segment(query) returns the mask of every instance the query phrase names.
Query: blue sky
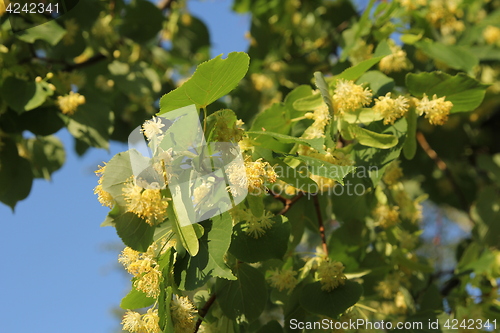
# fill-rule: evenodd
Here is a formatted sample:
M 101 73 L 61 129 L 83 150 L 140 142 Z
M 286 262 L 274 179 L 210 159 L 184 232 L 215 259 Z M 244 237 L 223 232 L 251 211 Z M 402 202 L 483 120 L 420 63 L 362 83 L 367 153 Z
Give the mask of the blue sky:
M 110 310 L 117 305 L 130 287 L 127 276 L 117 269 L 117 252 L 105 248 L 121 242 L 112 227 L 99 228 L 109 209 L 100 206 L 93 192 L 97 179 L 93 172 L 101 162 L 110 160 L 113 155 L 127 149 L 126 145 L 112 142 L 109 151 L 93 149 L 80 159 L 73 150 L 73 140 L 65 129 L 56 134 L 66 146 L 67 160 L 62 169 L 53 174 L 53 181 L 35 180 L 29 198 L 17 204 L 15 214 L 6 206 L 0 203 L 0 221 L 1 233 L 0 251 L 4 256 L 4 263 L 0 273 L 0 320 L 2 332 L 17 333 L 34 332 L 109 333 L 118 328 L 118 322 Z M 235 51 L 246 51 L 248 43 L 243 34 L 249 30 L 249 17 L 233 14 L 230 9 L 232 0 L 208 0 L 204 1 L 189 1 L 188 5 L 192 14 L 202 19 L 209 27 L 213 47 L 212 56 Z

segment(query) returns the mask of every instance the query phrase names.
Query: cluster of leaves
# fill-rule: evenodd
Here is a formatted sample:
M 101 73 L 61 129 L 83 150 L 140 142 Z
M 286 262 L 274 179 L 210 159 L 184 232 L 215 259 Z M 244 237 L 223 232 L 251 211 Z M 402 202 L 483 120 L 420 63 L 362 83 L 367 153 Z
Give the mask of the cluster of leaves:
M 326 80 L 319 72 L 315 74 L 316 94 L 309 85 L 299 85 L 288 94 L 283 102 L 275 103 L 255 117 L 246 131 L 236 127 L 236 114 L 227 108 L 207 115 L 207 107 L 233 89 L 246 73 L 249 58 L 243 53 L 231 53 L 225 61 L 219 57 L 200 65 L 190 80 L 161 98 L 159 116 L 192 104 L 203 113 L 206 138 L 222 138 L 240 143 L 248 160 L 263 161 L 284 171 L 278 174 L 278 192 L 268 183 L 268 195 L 250 195 L 234 209 L 196 225 L 180 226 L 178 208 L 169 206 L 167 218 L 152 225 L 131 212 L 127 200 L 123 201 L 123 188 L 133 175 L 129 156 L 133 151 L 119 154 L 108 163 L 102 178 L 103 190 L 114 198 L 116 204 L 103 225 L 113 225 L 124 242 L 131 249 L 142 252 L 171 240 L 167 260 L 163 260 L 164 253 L 156 259 L 162 275 L 157 298 L 148 297 L 134 288 L 122 301 L 122 308 L 137 309 L 153 305 L 158 310 L 160 330 L 184 332 L 176 314 L 169 309 L 173 296 L 192 295 L 200 310 L 197 324 L 194 316 L 188 328 L 221 331 L 290 330 L 270 318 L 269 313 L 280 308 L 284 320 L 317 321 L 324 316 L 338 321 L 367 315 L 360 309 L 374 311 L 368 318 L 391 320 L 426 320 L 436 315 L 426 304 L 436 291 L 427 285 L 433 271 L 429 263 L 416 255 L 418 209 L 403 188 L 395 161 L 403 152 L 411 160 L 416 152 L 417 114 L 413 105 L 405 117 L 384 125 L 381 114 L 373 108 L 357 108 L 340 114 L 335 105 L 336 89 L 342 79 L 365 84 L 373 90 L 374 97 L 395 91 L 395 80 L 377 71 L 368 71 L 386 55 L 365 60 Z M 414 96 L 434 95 L 443 96 L 453 103 L 452 113 L 469 111 L 481 105 L 487 87 L 465 74 L 450 75 L 440 72 L 406 74 L 405 89 Z M 343 262 L 348 281 L 329 288 L 320 268 L 323 262 Z M 312 124 L 308 112 L 323 107 L 329 115 L 324 134 L 311 138 L 304 135 Z M 251 218 L 242 211 L 263 219 L 267 210 L 275 215 L 269 228 L 256 236 L 249 232 Z M 355 164 L 331 162 L 320 157 L 332 152 L 346 154 Z M 328 177 L 337 182 L 326 191 L 320 181 Z M 394 217 L 382 211 L 398 206 L 400 214 Z M 348 185 L 362 188 L 362 193 L 343 191 Z M 309 211 L 317 211 L 317 218 L 310 217 Z M 304 255 L 302 250 L 314 252 L 312 256 Z M 432 300 L 431 308 L 440 300 Z M 161 195 L 171 198 L 168 192 Z M 205 196 L 214 197 L 210 191 Z M 307 172 L 299 171 L 306 166 Z
M 90 147 L 108 148 L 109 140 L 126 141 L 131 130 L 155 113 L 154 103 L 164 92 L 175 88 L 172 73 L 184 74 L 200 62 L 208 59 L 210 45 L 208 31 L 205 25 L 187 12 L 184 1 L 164 1 L 157 5 L 145 0 L 123 1 L 67 1 L 68 12 L 58 16 L 54 13 L 17 15 L 7 13 L 2 1 L 0 9 L 0 144 L 3 148 L 0 157 L 1 201 L 13 208 L 19 200 L 26 198 L 30 191 L 33 178 L 48 178 L 65 163 L 65 152 L 62 144 L 54 134 L 64 127 L 75 139 L 75 151 L 81 155 Z M 64 107 L 64 100 L 71 96 L 70 92 L 81 95 L 80 102 L 68 109 Z M 25 30 L 12 31 L 11 22 Z M 34 23 L 47 21 L 39 26 Z

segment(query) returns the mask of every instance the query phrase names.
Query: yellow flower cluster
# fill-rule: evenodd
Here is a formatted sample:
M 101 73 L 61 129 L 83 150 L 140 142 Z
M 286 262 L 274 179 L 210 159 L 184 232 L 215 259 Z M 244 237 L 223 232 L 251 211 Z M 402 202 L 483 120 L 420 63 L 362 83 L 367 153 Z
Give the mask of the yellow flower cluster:
M 0 2 L 0 17 L 3 16 L 3 15 L 6 11 L 6 8 L 4 2 L 2 2 L 4 1 Z
M 447 44 L 452 44 L 456 42 L 456 34 L 465 30 L 465 25 L 461 18 L 465 15 L 460 5 L 461 0 L 434 0 L 429 2 L 426 18 L 434 27 L 439 29 L 444 38 L 441 40 Z
M 384 174 L 382 179 L 384 182 L 388 187 L 392 187 L 399 183 L 400 178 L 403 176 L 403 172 L 400 166 L 399 167 L 400 162 L 401 161 L 397 160 L 389 164 L 385 170 Z
M 395 99 L 391 99 L 391 94 L 390 92 L 383 96 L 375 99 L 375 104 L 373 110 L 381 114 L 384 120 L 384 125 L 390 124 L 394 124 L 395 120 L 400 118 L 405 115 L 409 108 L 409 100 L 403 96 L 399 96 Z
M 398 2 L 402 5 L 400 6 L 404 8 L 408 11 L 412 11 L 422 6 L 424 6 L 427 4 L 427 0 L 398 0 Z
M 242 168 L 240 164 L 234 163 L 229 165 L 226 170 L 231 185 L 228 187 L 228 191 L 235 196 L 242 194 L 247 189 L 250 194 L 259 195 L 265 193 L 266 189 L 266 183 L 272 183 L 276 182 L 278 176 L 268 162 L 263 162 L 261 158 L 256 161 L 246 161 L 244 164 L 245 168 Z
M 364 88 L 360 85 L 355 84 L 353 81 L 341 79 L 337 81 L 333 96 L 334 108 L 336 114 L 341 114 L 341 115 L 345 112 L 353 111 L 357 109 L 367 105 L 371 103 L 372 93 L 369 88 Z
M 287 290 L 291 292 L 298 282 L 297 277 L 296 279 L 297 272 L 291 268 L 286 269 L 276 269 L 269 274 L 271 275 L 267 278 L 273 288 L 274 287 L 280 291 Z
M 174 331 L 177 333 L 190 333 L 194 332 L 195 321 L 195 317 L 197 312 L 193 304 L 188 297 L 181 297 L 175 296 L 171 303 L 171 311 L 172 319 L 174 326 Z
M 194 189 L 193 194 L 193 205 L 197 205 L 209 194 L 212 189 L 212 183 L 208 182 L 203 182 Z
M 321 154 L 317 152 L 313 151 L 308 151 L 306 155 L 313 157 L 332 164 L 343 166 L 350 166 L 354 164 L 354 161 L 351 160 L 349 156 L 340 151 L 328 148 L 325 154 Z M 320 192 L 327 191 L 335 186 L 336 182 L 334 179 L 329 178 L 311 174 L 310 178 L 318 184 L 318 188 Z
M 499 45 L 500 43 L 500 28 L 495 26 L 489 25 L 483 30 L 483 36 L 487 44 L 494 45 Z
M 250 210 L 244 207 L 238 206 L 231 210 L 230 209 L 230 213 L 233 221 L 233 226 L 243 221 L 245 222 L 245 232 L 249 235 L 257 239 L 265 233 L 267 229 L 271 228 L 274 222 L 271 217 L 275 216 L 270 212 L 266 211 L 259 217 L 255 216 Z
M 274 222 L 271 219 L 274 215 L 268 211 L 264 213 L 261 217 L 257 217 L 252 213 L 246 210 L 246 233 L 256 239 L 260 237 L 265 234 L 265 230 L 271 228 Z
M 252 82 L 254 86 L 257 91 L 261 91 L 271 89 L 274 85 L 273 81 L 266 75 L 264 74 L 253 73 L 250 77 Z
M 398 72 L 405 70 L 411 69 L 412 66 L 410 62 L 407 58 L 407 54 L 401 47 L 397 45 L 391 40 L 389 40 L 389 45 L 391 52 L 391 54 L 381 59 L 379 63 L 379 67 L 381 71 L 385 73 Z
M 421 219 L 422 217 L 422 207 L 420 204 L 422 198 L 417 198 L 416 200 L 412 200 L 404 189 L 402 189 L 397 191 L 395 195 L 395 199 L 397 203 L 400 208 L 400 217 L 408 220 L 413 223 Z
M 390 207 L 387 205 L 381 204 L 375 208 L 373 214 L 378 224 L 384 228 L 388 228 L 396 225 L 399 221 L 399 206 Z
M 374 45 L 372 44 L 368 44 L 368 46 L 364 40 L 358 40 L 349 55 L 349 58 L 353 66 L 361 62 L 370 58 L 371 58 L 373 51 Z
M 341 262 L 333 261 L 326 259 L 321 262 L 318 268 L 317 273 L 318 278 L 320 281 L 322 286 L 321 289 L 325 291 L 332 291 L 340 285 L 344 284 L 346 279 L 347 279 L 343 272 L 345 268 Z
M 158 268 L 158 264 L 155 259 L 155 244 L 152 244 L 144 254 L 127 247 L 125 248 L 120 255 L 118 261 L 123 264 L 126 270 L 136 278 L 133 285 L 136 289 L 145 293 L 148 297 L 157 298 L 159 295 L 160 291 L 159 287 L 161 278 L 161 273 Z
M 321 106 L 316 108 L 312 113 L 310 112 L 305 114 L 305 118 L 312 119 L 314 120 L 313 124 L 312 124 L 304 131 L 303 138 L 310 139 L 324 137 L 325 126 L 329 123 L 330 118 L 330 114 L 327 105 L 323 103 Z
M 144 189 L 141 187 L 136 185 L 132 179 L 125 184 L 123 189 L 124 199 L 126 202 L 126 211 L 133 213 L 144 219 L 148 224 L 152 226 L 163 221 L 167 216 L 166 210 L 168 206 L 167 198 L 162 197 L 160 189 Z
M 419 115 L 425 114 L 425 116 L 429 121 L 430 124 L 435 125 L 442 125 L 448 120 L 448 116 L 453 106 L 452 102 L 448 101 L 445 101 L 445 96 L 438 98 L 436 94 L 434 94 L 431 101 L 424 92 L 422 99 L 416 103 L 416 110 Z
M 128 310 L 125 314 L 121 323 L 123 325 L 123 329 L 132 333 L 157 333 L 161 332 L 159 325 L 159 318 L 157 309 L 148 309 L 146 313 L 142 315 L 139 313 L 134 311 Z
M 161 118 L 157 117 L 153 117 L 152 120 L 146 120 L 142 126 L 141 132 L 143 132 L 148 140 L 152 140 L 154 137 L 158 137 L 160 141 L 162 136 L 163 132 L 162 128 L 166 125 L 162 123 Z
M 78 106 L 85 104 L 85 98 L 84 96 L 79 94 L 72 91 L 70 93 L 64 96 L 59 96 L 58 99 L 57 103 L 59 107 L 63 113 L 69 115 L 73 115 L 77 110 Z
M 114 203 L 114 200 L 110 193 L 104 190 L 102 185 L 103 179 L 103 175 L 105 171 L 105 165 L 103 166 L 99 166 L 97 171 L 96 169 L 95 174 L 99 177 L 98 184 L 94 189 L 94 194 L 98 194 L 98 200 L 101 204 L 102 206 L 106 206 L 110 208 L 112 208 Z

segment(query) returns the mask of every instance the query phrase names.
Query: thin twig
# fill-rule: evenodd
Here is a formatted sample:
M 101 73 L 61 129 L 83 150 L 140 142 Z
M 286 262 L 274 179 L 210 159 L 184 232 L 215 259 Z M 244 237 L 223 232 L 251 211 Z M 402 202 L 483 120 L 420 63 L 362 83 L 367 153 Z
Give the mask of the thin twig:
M 321 208 L 319 202 L 318 196 L 317 194 L 313 196 L 313 198 L 314 204 L 318 220 L 319 227 L 319 231 L 322 242 L 322 247 L 324 252 L 327 257 L 328 255 L 328 250 L 325 233 L 325 228 L 323 222 L 321 211 Z
M 273 196 L 273 198 L 274 198 L 280 201 L 284 204 L 286 205 L 286 204 L 289 199 L 287 199 L 282 196 L 281 195 L 274 192 L 270 189 L 268 188 L 267 190 L 269 194 Z
M 283 209 L 278 213 L 278 215 L 282 215 L 286 214 L 291 207 L 302 197 L 304 196 L 304 192 L 299 192 L 296 196 L 291 199 L 288 199 L 282 198 L 286 200 L 284 202 L 285 205 Z M 279 198 L 278 200 L 280 200 Z
M 434 162 L 441 171 L 445 173 L 446 176 L 450 182 L 461 204 L 464 211 L 469 212 L 469 205 L 467 200 L 462 190 L 459 186 L 454 177 L 451 171 L 447 166 L 445 162 L 439 157 L 435 150 L 433 150 L 427 141 L 423 133 L 419 131 L 416 134 L 416 138 L 419 144 L 425 152 Z
M 207 315 L 210 308 L 214 302 L 216 298 L 216 294 L 214 293 L 213 293 L 202 308 L 198 311 L 198 313 L 200 317 L 197 321 L 195 327 L 194 333 L 197 333 L 199 328 L 202 323 L 205 316 Z

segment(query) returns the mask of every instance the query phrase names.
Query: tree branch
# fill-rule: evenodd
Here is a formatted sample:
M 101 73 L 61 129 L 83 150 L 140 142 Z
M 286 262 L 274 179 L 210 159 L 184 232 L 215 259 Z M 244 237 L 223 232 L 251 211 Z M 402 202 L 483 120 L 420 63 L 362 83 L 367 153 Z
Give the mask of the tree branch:
M 317 194 L 313 196 L 313 198 L 314 204 L 318 220 L 320 237 L 321 237 L 323 251 L 328 257 L 328 250 L 325 233 L 325 228 L 323 222 L 321 211 L 321 208 L 319 203 L 318 194 Z
M 207 315 L 210 308 L 214 302 L 216 298 L 216 294 L 214 293 L 213 293 L 202 308 L 198 311 L 198 313 L 200 317 L 197 321 L 195 326 L 194 333 L 197 333 L 199 328 L 201 325 L 205 316 Z
M 285 204 L 284 208 L 276 215 L 282 215 L 286 214 L 291 207 L 302 197 L 304 196 L 304 192 L 299 192 L 296 196 L 291 199 L 287 199 L 280 196 L 279 196 L 281 199 L 278 198 L 278 200 L 284 199 L 284 201 L 281 201 Z

